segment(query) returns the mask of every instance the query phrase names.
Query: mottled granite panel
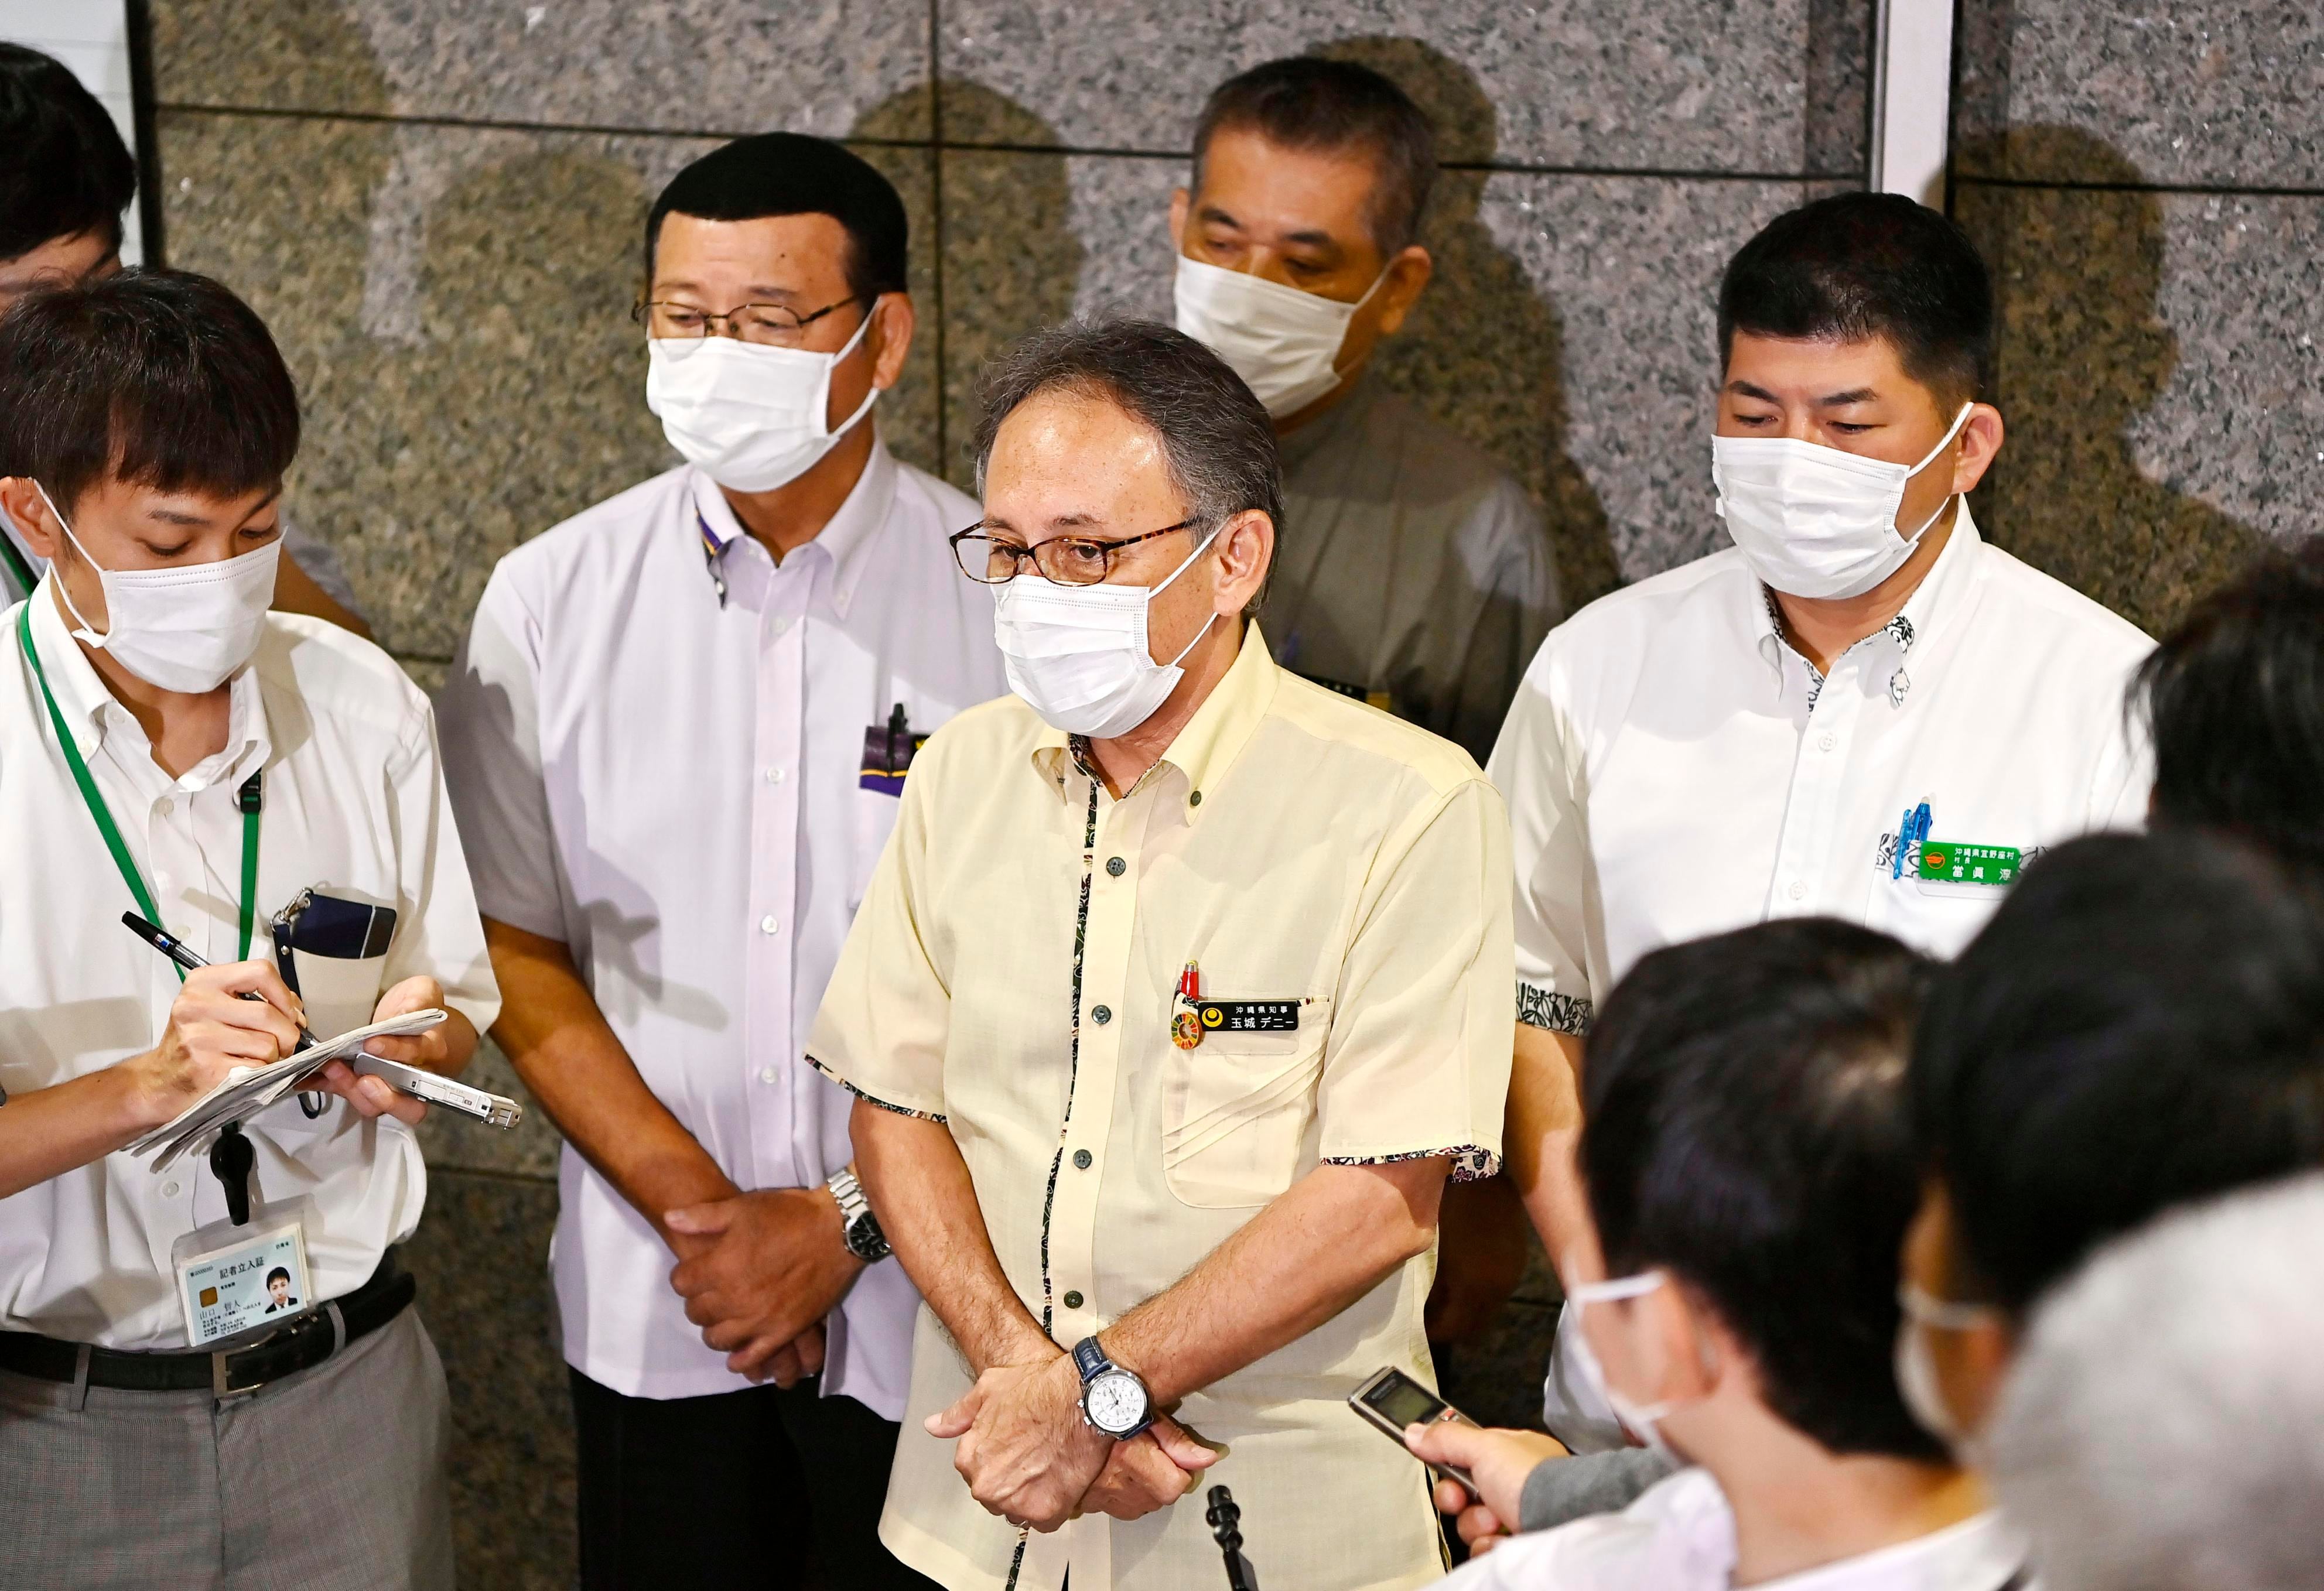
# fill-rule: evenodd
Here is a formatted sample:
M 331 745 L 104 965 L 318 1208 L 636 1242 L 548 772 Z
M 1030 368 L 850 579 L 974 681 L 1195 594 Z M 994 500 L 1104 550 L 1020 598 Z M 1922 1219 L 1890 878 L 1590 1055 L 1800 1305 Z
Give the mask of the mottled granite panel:
M 1714 290 L 1726 258 L 1762 223 L 1802 200 L 1799 184 L 1662 179 L 1596 179 L 1448 171 L 1425 235 L 1438 273 L 1406 330 L 1379 354 L 1382 377 L 1495 453 L 1545 506 L 1569 601 L 1579 602 L 1721 545 L 1710 493 L 1707 437 L 1715 379 Z M 1072 312 L 1169 315 L 1172 256 L 1166 207 L 1179 166 L 1135 157 L 945 152 L 947 400 L 956 479 L 965 486 L 965 442 L 973 428 L 972 367 L 1025 332 Z
M 1799 172 L 1808 143 L 1811 20 L 1822 0 L 1766 0 L 1752 5 L 1705 5 L 1691 0 L 1642 0 L 1612 15 L 1591 0 L 1512 6 L 1456 0 L 1348 0 L 1333 7 L 1286 7 L 1235 0 L 1147 9 L 1080 5 L 1074 0 L 944 0 L 937 60 L 945 79 L 964 78 L 1039 111 L 1070 148 L 1183 150 L 1202 98 L 1217 81 L 1269 58 L 1311 51 L 1360 53 L 1403 79 L 1443 124 L 1447 159 L 1463 161 Z M 945 142 L 1012 142 L 948 94 L 938 113 Z
M 289 491 L 301 519 L 338 550 L 383 644 L 400 656 L 449 658 L 494 561 L 516 543 L 674 462 L 643 402 L 644 346 L 628 312 L 641 282 L 641 229 L 651 193 L 712 142 L 167 112 L 160 124 L 172 262 L 217 275 L 248 297 L 281 338 L 306 402 L 307 442 Z M 899 453 L 918 464 L 935 458 L 934 357 L 924 344 L 881 418 Z M 865 154 L 897 180 L 925 242 L 932 237 L 928 158 L 925 152 L 868 147 Z M 916 279 L 930 280 L 932 248 L 922 247 Z
M 2227 576 L 2264 543 L 2317 532 L 2324 473 L 2324 200 L 1987 187 L 1970 183 L 1957 189 L 1956 210 L 1995 265 L 2001 313 L 1997 393 L 2010 431 L 1979 510 L 1997 540 L 2154 632 L 2173 623 L 2194 596 Z
M 1755 181 L 1453 175 L 1426 235 L 1440 271 L 1405 331 L 1381 352 L 1383 376 L 1499 456 L 1544 505 L 1569 606 L 1723 545 L 1711 506 L 1707 440 L 1718 371 L 1714 323 L 1715 284 L 1728 257 L 1764 222 L 1802 201 L 1799 185 Z
M 1878 0 L 1811 0 L 1808 28 L 1803 170 L 1814 173 L 1863 176 L 1868 172 L 1870 114 L 1870 62 L 1876 37 Z
M 926 0 L 851 0 L 851 4 L 758 7 L 726 0 L 665 0 L 645 6 L 617 0 L 554 0 L 530 5 L 480 0 L 153 0 L 157 97 L 163 103 L 295 109 L 387 111 L 401 115 L 728 134 L 782 128 L 839 136 L 865 106 L 927 78 L 929 12 Z M 925 91 L 915 137 L 928 136 Z
M 574 1536 L 576 1465 L 567 1387 L 548 1271 L 548 1248 L 556 1207 L 556 1188 L 530 1179 L 440 1172 L 431 1174 L 428 1211 L 402 1258 L 419 1283 L 419 1308 L 444 1362 L 452 1408 L 451 1495 L 458 1576 L 462 1586 L 503 1591 L 562 1591 L 576 1582 Z
M 468 1084 L 519 1101 L 524 1108 L 524 1117 L 514 1129 L 494 1128 L 460 1113 L 439 1108 L 431 1109 L 417 1131 L 423 1154 L 432 1170 L 489 1173 L 554 1180 L 563 1140 L 495 1044 L 487 1037 L 461 1080 Z
M 2324 184 L 2324 11 L 2311 0 L 1963 0 L 1959 173 L 2049 182 L 2113 182 L 2126 164 L 2158 185 L 2311 187 Z M 2046 136 L 2056 126 L 2082 132 L 2089 145 Z

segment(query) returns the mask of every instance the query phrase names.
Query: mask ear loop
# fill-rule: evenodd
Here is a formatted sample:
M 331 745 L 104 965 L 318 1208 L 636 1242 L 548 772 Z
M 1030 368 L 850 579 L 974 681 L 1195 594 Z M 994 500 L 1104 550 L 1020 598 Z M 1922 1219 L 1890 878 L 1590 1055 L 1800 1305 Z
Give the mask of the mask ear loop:
M 102 588 L 105 571 L 96 564 L 42 483 L 36 478 L 32 483 L 69 542 L 88 566 L 97 575 Z M 60 575 L 56 582 L 56 588 L 78 628 L 71 632 L 75 638 L 98 649 L 103 649 L 106 637 L 96 634 L 72 599 L 64 581 Z
M 1149 612 L 1152 598 L 1172 584 L 1201 557 L 1223 529 L 1223 524 L 1210 533 L 1176 570 L 1161 583 L 1148 591 L 1147 600 Z M 1203 639 L 1219 615 L 1214 610 L 1204 624 L 1175 658 L 1164 667 L 1176 667 Z
M 1935 446 L 1906 474 L 1907 483 L 1931 465 L 1957 437 L 1975 407 L 1974 400 L 1964 404 L 1947 432 Z M 1948 494 L 1927 520 L 1910 536 L 1902 538 L 1908 548 L 1916 547 L 1919 540 L 1955 500 L 1957 494 Z
M 851 354 L 863 340 L 872 323 L 872 314 L 868 311 L 856 332 L 832 358 L 832 364 L 826 368 L 825 382 L 825 400 L 827 408 L 830 373 Z M 859 408 L 841 425 L 826 433 L 834 440 L 844 436 L 870 412 L 881 392 L 874 381 Z M 872 310 L 876 311 L 878 300 L 875 297 Z

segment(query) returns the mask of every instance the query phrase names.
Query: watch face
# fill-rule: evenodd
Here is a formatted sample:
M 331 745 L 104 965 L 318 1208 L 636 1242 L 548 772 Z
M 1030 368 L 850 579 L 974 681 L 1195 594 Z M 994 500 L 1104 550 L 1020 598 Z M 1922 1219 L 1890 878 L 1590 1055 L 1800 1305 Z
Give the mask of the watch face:
M 1114 1435 L 1131 1431 L 1145 1421 L 1148 1412 L 1148 1393 L 1135 1376 L 1118 1370 L 1101 1375 L 1086 1388 L 1084 1404 L 1091 1423 L 1101 1431 Z

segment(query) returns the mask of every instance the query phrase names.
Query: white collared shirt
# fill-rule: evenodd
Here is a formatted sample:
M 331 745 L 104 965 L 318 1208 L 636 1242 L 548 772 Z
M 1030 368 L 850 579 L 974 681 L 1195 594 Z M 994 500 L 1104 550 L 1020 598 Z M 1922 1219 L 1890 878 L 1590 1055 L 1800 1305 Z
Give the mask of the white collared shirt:
M 847 1096 L 800 1062 L 807 1035 L 862 891 L 895 820 L 902 781 L 862 777 L 866 736 L 901 704 L 914 735 L 1006 690 L 987 589 L 962 577 L 945 539 L 980 518 L 975 502 L 874 446 L 862 477 L 830 524 L 779 564 L 741 528 L 715 482 L 679 467 L 595 506 L 512 552 L 496 568 L 442 698 L 447 762 L 484 915 L 565 943 L 645 1083 L 742 1189 L 810 1188 L 850 1161 Z M 746 1386 L 703 1341 L 668 1281 L 673 1256 L 651 1227 L 569 1146 L 564 1151 L 554 1263 L 567 1361 L 592 1379 L 628 1395 L 671 1399 Z M 830 1320 L 825 1385 L 897 1419 L 907 1391 L 916 1294 L 890 1260 L 867 1269 Z
M 1593 1516 L 1506 1541 L 1436 1584 L 1443 1591 L 1726 1591 L 1733 1583 L 1736 1550 L 1734 1517 L 1716 1481 L 1706 1469 L 1687 1468 L 1658 1483 L 1620 1513 Z M 1802 1572 L 1757 1583 L 1757 1591 L 1998 1591 L 2024 1586 L 2024 1543 L 1990 1510 L 1923 1536 Z
M 368 1022 L 380 994 L 404 978 L 429 974 L 481 1031 L 496 1017 L 498 998 L 438 766 L 433 720 L 425 697 L 376 647 L 316 620 L 269 613 L 254 659 L 232 678 L 226 747 L 174 780 L 152 761 L 149 740 L 68 634 L 45 578 L 32 597 L 32 637 L 56 702 L 169 930 L 209 961 L 232 961 L 237 954 L 244 824 L 236 791 L 254 770 L 264 770 L 254 956 L 269 956 L 266 921 L 305 887 L 396 908 L 399 919 L 386 954 L 366 961 L 298 959 L 310 1029 L 324 1037 Z M 157 1044 L 181 984 L 171 965 L 120 924 L 135 903 L 74 782 L 9 609 L 0 650 L 0 1082 L 13 1094 L 51 1086 L 102 1069 Z M 0 1201 L 0 1327 L 126 1349 L 183 1348 L 188 1342 L 171 1278 L 171 1244 L 226 1213 L 221 1187 L 197 1154 L 157 1174 L 149 1160 L 117 1153 Z M 335 1099 L 313 1122 L 288 1098 L 250 1122 L 254 1200 L 312 1200 L 305 1237 L 318 1297 L 335 1298 L 364 1282 L 389 1245 L 409 1237 L 420 1219 L 427 1181 L 415 1139 L 390 1117 L 367 1123 Z
M 1600 599 L 1551 633 L 1529 670 L 1497 744 L 1489 771 L 1509 804 L 1517 871 L 1517 1019 L 1556 1031 L 1583 1033 L 1593 1007 L 1638 957 L 1661 946 L 1778 916 L 1821 914 L 1867 924 L 1938 956 L 1958 952 L 1992 912 L 2003 887 L 1921 880 L 1921 855 L 1947 843 L 2035 852 L 2088 831 L 2140 825 L 2152 778 L 2149 757 L 2129 731 L 2125 691 L 2152 641 L 2126 621 L 1981 539 L 1964 502 L 1948 544 L 1895 621 L 1841 655 L 1824 679 L 1782 638 L 1767 593 L 1732 547 Z M 1895 853 L 1906 817 L 1929 805 L 1928 847 L 1908 840 L 1901 866 Z

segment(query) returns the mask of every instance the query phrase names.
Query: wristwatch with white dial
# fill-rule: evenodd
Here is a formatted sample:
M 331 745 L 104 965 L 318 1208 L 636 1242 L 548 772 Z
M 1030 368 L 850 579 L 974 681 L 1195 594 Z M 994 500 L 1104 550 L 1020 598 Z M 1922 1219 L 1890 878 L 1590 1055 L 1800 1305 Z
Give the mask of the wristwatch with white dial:
M 892 1251 L 853 1170 L 844 1167 L 828 1180 L 826 1185 L 837 1203 L 844 1220 L 843 1241 L 849 1251 L 867 1264 L 873 1264 L 889 1257 Z
M 1154 1417 L 1148 1388 L 1134 1372 L 1112 1363 L 1094 1336 L 1082 1339 L 1073 1349 L 1073 1357 L 1083 1384 L 1081 1404 L 1085 1422 L 1102 1433 L 1119 1440 L 1128 1439 L 1147 1429 Z

